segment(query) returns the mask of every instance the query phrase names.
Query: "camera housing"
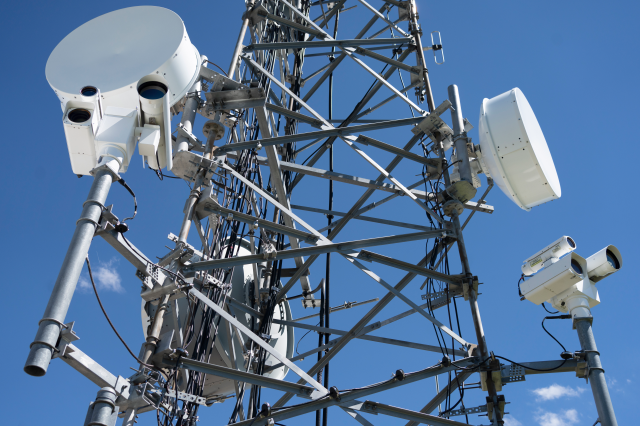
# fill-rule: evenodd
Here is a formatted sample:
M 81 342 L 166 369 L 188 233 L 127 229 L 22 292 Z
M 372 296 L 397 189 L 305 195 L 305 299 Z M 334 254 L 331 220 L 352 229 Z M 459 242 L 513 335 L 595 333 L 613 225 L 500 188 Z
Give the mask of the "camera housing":
M 596 283 L 608 276 L 618 271 L 621 267 L 623 262 L 620 251 L 613 245 L 609 245 L 587 258 L 587 265 L 588 275 L 591 282 Z
M 520 290 L 526 299 L 538 305 L 560 294 L 586 278 L 588 281 L 587 270 L 587 260 L 573 252 L 548 266 L 534 276 L 520 284 Z
M 58 44 L 49 57 L 46 67 L 46 78 L 60 102 L 72 169 L 77 175 L 87 175 L 96 167 L 101 156 L 119 158 L 120 172 L 126 171 L 136 142 L 135 132 L 136 127 L 157 122 L 162 134 L 157 147 L 152 144 L 146 148 L 155 155 L 148 157 L 150 165 L 171 167 L 171 136 L 165 129 L 170 127 L 170 107 L 178 103 L 187 93 L 199 76 L 202 59 L 190 40 L 183 22 L 177 14 L 165 8 L 152 6 L 136 6 L 118 10 L 99 16 L 75 29 Z M 164 86 L 162 99 L 149 99 L 143 94 L 151 89 L 139 92 L 141 85 L 155 80 L 157 87 Z M 84 109 L 90 113 L 91 121 L 73 122 L 67 114 L 77 108 Z M 104 122 L 109 107 L 136 111 L 136 122 L 132 124 L 128 113 L 111 115 L 108 123 Z M 116 126 L 119 138 L 114 139 L 114 128 L 105 130 L 105 135 L 97 136 L 102 125 Z M 103 141 L 107 145 L 97 146 L 97 140 Z M 145 121 L 145 115 L 154 119 Z M 75 114 L 86 117 L 85 112 Z M 160 165 L 155 158 L 157 154 Z
M 523 265 L 523 272 L 527 266 L 532 271 L 538 271 L 544 264 L 544 269 L 520 285 L 520 289 L 526 299 L 538 304 L 549 301 L 554 308 L 563 313 L 569 313 L 574 320 L 580 318 L 591 318 L 591 309 L 600 303 L 599 294 L 595 284 L 610 275 L 618 271 L 622 265 L 622 257 L 620 251 L 614 245 L 608 245 L 585 260 L 574 252 L 557 261 L 548 253 L 560 253 L 567 250 L 566 244 L 573 241 L 567 236 L 565 241 L 557 241 L 532 257 Z M 569 249 L 576 248 L 574 243 Z M 547 266 L 548 261 L 554 262 Z M 550 260 L 544 261 L 545 257 Z
M 523 273 L 527 276 L 533 275 L 545 266 L 548 266 L 550 259 L 552 264 L 555 260 L 576 249 L 577 246 L 574 240 L 568 236 L 563 236 L 532 256 L 525 260 L 521 268 Z

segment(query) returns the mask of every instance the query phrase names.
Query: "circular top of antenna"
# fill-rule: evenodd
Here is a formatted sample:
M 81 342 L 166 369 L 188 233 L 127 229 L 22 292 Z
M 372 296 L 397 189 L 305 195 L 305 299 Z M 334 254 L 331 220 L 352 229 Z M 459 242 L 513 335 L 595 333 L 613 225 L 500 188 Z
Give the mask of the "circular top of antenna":
M 479 128 L 480 142 L 483 158 L 495 182 L 505 194 L 524 210 L 528 210 L 537 205 L 559 198 L 561 194 L 560 184 L 551 154 L 539 124 L 528 101 L 520 89 L 516 88 L 490 99 L 484 99 L 481 107 Z
M 181 67 L 179 81 L 191 82 L 194 72 L 194 63 L 199 71 L 199 62 L 196 56 L 197 52 L 191 44 L 183 22 L 177 14 L 165 8 L 152 6 L 139 6 L 117 10 L 100 16 L 78 27 L 64 38 L 51 53 L 46 65 L 46 77 L 51 86 L 58 92 L 70 94 L 79 94 L 82 87 L 91 86 L 98 88 L 103 95 L 119 89 L 129 89 L 131 85 L 135 91 L 138 80 L 152 73 L 158 74 L 160 80 L 169 80 L 176 71 L 175 61 L 189 64 Z M 175 88 L 171 87 L 172 92 L 181 92 L 183 87 Z M 188 45 L 190 51 L 183 51 L 184 44 Z

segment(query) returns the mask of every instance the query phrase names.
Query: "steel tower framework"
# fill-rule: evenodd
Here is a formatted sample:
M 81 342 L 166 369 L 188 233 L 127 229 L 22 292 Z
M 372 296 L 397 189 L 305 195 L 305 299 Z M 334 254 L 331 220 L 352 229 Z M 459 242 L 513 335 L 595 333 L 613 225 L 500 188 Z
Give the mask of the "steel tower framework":
M 480 155 L 466 136 L 470 125 L 463 117 L 457 86 L 449 86 L 449 99 L 435 105 L 429 79 L 426 54 L 443 58 L 440 41 L 424 47 L 415 0 L 385 0 L 378 9 L 366 2 L 270 0 L 248 4 L 229 70 L 212 69 L 204 56 L 199 79 L 171 113 L 182 115 L 175 140 L 174 174 L 192 184 L 179 234 L 172 237 L 176 246 L 155 263 L 124 236 L 127 228 L 105 204 L 110 185 L 121 177 L 106 168 L 96 169 L 91 189 L 25 367 L 30 375 L 44 375 L 52 357 L 62 359 L 102 388 L 87 415 L 86 425 L 114 425 L 118 413 L 129 426 L 145 411 L 155 411 L 161 424 L 194 425 L 200 408 L 226 398 L 202 394 L 207 375 L 234 380 L 236 402 L 228 424 L 259 426 L 315 412 L 317 424 L 328 422 L 327 407 L 337 406 L 363 425 L 371 424 L 361 413 L 380 414 L 408 420 L 408 424 L 463 425 L 451 417 L 485 412 L 491 424 L 503 424 L 505 397 L 499 394 L 504 383 L 522 380 L 526 373 L 584 371 L 584 360 L 577 359 L 503 365 L 491 352 L 486 342 L 478 304 L 478 281 L 469 265 L 462 231 L 475 213 L 491 213 L 494 208 L 484 203 L 492 182 L 480 197 L 476 197 L 477 172 L 469 164 Z M 137 269 L 152 320 L 138 360 L 140 365 L 135 375 L 126 379 L 105 370 L 73 344 L 77 337 L 65 317 L 93 236 L 101 236 Z M 365 387 L 343 390 L 329 386 L 329 367 L 355 338 L 444 354 L 441 363 L 408 374 L 399 369 L 391 379 Z M 388 292 L 348 330 L 330 329 L 331 254 L 342 257 Z M 442 389 L 419 410 L 400 408 L 369 400 L 370 395 L 443 374 L 448 376 Z M 373 83 L 345 119 L 334 119 L 331 104 L 351 102 L 333 91 L 335 69 L 352 61 Z M 367 334 L 415 313 L 433 324 L 439 346 L 373 336 Z M 319 333 L 319 344 L 314 350 L 288 358 L 268 345 L 271 326 L 286 325 Z M 221 332 L 250 339 L 242 369 L 210 364 L 207 349 Z M 457 297 L 469 304 L 475 335 L 472 343 L 462 338 L 451 322 L 448 326 L 435 318 L 435 310 L 453 303 Z M 426 214 L 427 226 L 364 215 L 385 203 L 409 198 Z M 370 179 L 333 171 L 333 144 L 345 144 L 375 169 L 379 176 Z M 479 372 L 487 403 L 478 407 L 454 406 L 432 415 L 473 374 Z M 327 179 L 331 188 L 327 210 L 294 204 L 296 187 L 312 178 Z M 305 307 L 320 308 L 318 327 L 274 317 L 274 309 L 284 300 L 300 299 Z M 367 221 L 405 229 L 401 234 L 344 241 L 339 236 L 353 221 Z M 430 240 L 429 250 L 418 264 L 376 253 L 369 248 L 398 243 L 397 253 L 403 253 L 402 243 Z M 252 264 L 255 287 L 248 304 L 230 297 L 230 285 L 235 266 Z M 333 211 L 333 181 L 363 187 L 364 191 L 346 213 Z M 270 354 L 300 377 L 297 383 L 264 377 L 266 354 Z M 352 28 L 347 11 L 356 6 L 371 17 L 353 39 L 338 38 L 340 28 Z M 402 292 L 417 276 L 426 279 L 426 303 L 419 306 Z M 409 163 L 423 172 L 420 180 L 407 186 L 392 175 L 401 164 Z M 399 147 L 364 134 L 392 127 L 408 139 Z M 401 119 L 366 119 L 372 112 L 383 113 L 397 105 L 409 105 L 412 117 Z M 407 312 L 373 323 L 373 319 L 395 298 L 409 306 Z M 373 271 L 378 263 L 407 273 L 398 283 L 388 283 Z M 328 215 L 328 226 L 317 230 L 301 219 L 296 210 Z M 310 106 L 313 96 L 329 87 L 329 112 L 327 118 Z M 324 279 L 316 289 L 311 284 L 309 270 L 321 256 L 326 256 Z M 603 424 L 616 424 L 607 392 L 597 407 Z M 178 323 L 176 298 L 188 298 L 191 322 Z M 447 255 L 456 246 L 461 262 L 462 274 L 449 274 Z M 271 388 L 285 393 L 271 406 L 261 401 L 260 388 Z M 302 72 L 305 60 L 314 57 L 326 58 L 326 64 L 312 72 Z M 377 149 L 396 156 L 387 164 L 379 164 L 366 152 Z M 203 132 L 208 140 L 200 141 L 193 133 L 197 116 L 207 119 Z M 305 372 L 295 362 L 316 355 L 317 363 Z M 196 338 L 200 346 L 189 354 L 180 343 Z M 199 235 L 201 247 L 195 248 L 186 241 L 190 231 Z M 254 317 L 250 328 L 236 319 L 238 312 Z M 249 241 L 251 255 L 237 255 L 243 239 Z M 319 160 L 329 156 L 329 170 L 314 167 Z M 295 269 L 281 267 L 284 259 L 294 259 Z M 374 104 L 373 97 L 386 91 L 389 96 Z M 175 333 L 168 338 L 162 332 L 168 323 Z M 294 395 L 309 400 L 289 405 Z M 591 370 L 598 370 L 599 359 L 590 360 Z M 387 197 L 373 201 L 375 196 L 386 191 Z M 312 152 L 303 164 L 295 161 Z M 420 146 L 421 155 L 410 151 Z

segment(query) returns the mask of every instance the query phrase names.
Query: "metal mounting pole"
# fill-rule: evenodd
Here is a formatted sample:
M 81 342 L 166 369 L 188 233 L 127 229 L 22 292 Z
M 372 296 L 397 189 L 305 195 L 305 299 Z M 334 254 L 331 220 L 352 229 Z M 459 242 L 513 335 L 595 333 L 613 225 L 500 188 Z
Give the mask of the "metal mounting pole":
M 482 325 L 477 299 L 477 295 L 473 287 L 473 280 L 467 254 L 462 232 L 459 217 L 454 209 L 452 219 L 457 238 L 456 240 L 463 269 L 469 289 L 469 300 L 476 337 L 478 344 L 478 350 L 483 362 L 489 358 L 489 354 Z M 495 407 L 499 405 L 495 385 L 491 379 L 491 374 L 488 374 L 487 386 L 489 395 L 493 402 Z M 438 145 L 438 154 L 444 165 L 446 160 L 443 143 L 439 140 Z M 502 419 L 498 409 L 494 408 L 494 414 L 493 418 L 494 424 L 502 424 Z M 451 185 L 448 169 L 448 167 L 443 167 L 443 174 L 446 186 Z
M 241 52 L 242 48 L 242 44 L 245 37 L 246 32 L 249 22 L 249 12 L 253 6 L 253 1 L 247 2 L 247 9 L 238 38 L 236 44 L 232 57 L 232 60 L 228 72 L 228 78 L 234 79 L 233 73 L 235 73 L 239 60 L 239 56 Z
M 102 387 L 98 393 L 96 399 L 90 408 L 85 422 L 85 426 L 114 426 L 117 420 L 118 411 L 115 403 L 117 396 L 115 390 L 109 387 Z
M 181 124 L 183 129 L 188 132 L 193 132 L 193 125 L 200 102 L 201 80 L 198 79 L 192 86 L 186 96 L 187 96 L 181 119 Z M 189 149 L 188 137 L 180 133 L 177 137 L 176 142 L 177 152 L 184 151 L 188 151 Z
M 145 351 L 141 360 L 144 363 L 148 363 L 151 356 L 155 351 L 163 325 L 164 319 L 164 315 L 167 309 L 170 296 L 170 294 L 167 294 L 160 300 L 158 308 L 155 314 L 152 327 L 147 336 L 145 346 Z
M 422 43 L 421 36 L 422 31 L 419 25 L 418 20 L 417 6 L 415 0 L 411 0 L 410 12 L 410 31 L 416 43 L 416 52 L 417 64 L 422 67 L 423 79 L 425 84 L 425 88 L 429 112 L 433 112 L 436 107 L 433 98 L 431 86 Z
M 605 373 L 600 360 L 600 354 L 598 353 L 590 319 L 586 318 L 582 319 L 575 319 L 575 324 L 582 350 L 585 352 L 588 368 L 587 369 L 587 376 L 590 382 L 594 399 L 599 417 L 602 426 L 617 426 L 617 422 L 605 378 Z
M 27 374 L 34 376 L 45 376 L 54 351 L 83 266 L 86 257 L 99 220 L 111 185 L 114 179 L 114 173 L 105 165 L 97 169 L 92 185 L 87 198 L 83 205 L 83 211 L 76 224 L 76 228 L 43 316 L 39 323 L 39 328 L 30 350 L 24 369 Z
M 461 180 L 467 181 L 469 184 L 473 185 L 472 175 L 467 148 L 467 144 L 468 140 L 467 135 L 464 129 L 464 121 L 461 109 L 458 87 L 455 84 L 448 87 L 448 95 L 453 107 L 451 110 L 452 121 L 454 134 L 454 143 L 456 151 L 456 157 L 459 162 L 458 167 Z

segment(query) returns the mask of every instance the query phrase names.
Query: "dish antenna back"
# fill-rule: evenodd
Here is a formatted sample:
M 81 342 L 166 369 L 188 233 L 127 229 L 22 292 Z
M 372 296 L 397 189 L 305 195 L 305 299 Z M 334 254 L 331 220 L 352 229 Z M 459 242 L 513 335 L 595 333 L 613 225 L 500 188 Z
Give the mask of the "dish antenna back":
M 491 99 L 484 99 L 481 107 L 479 122 L 480 145 L 485 163 L 489 169 L 491 176 L 500 189 L 515 203 L 527 212 L 533 207 L 561 197 L 561 188 L 553 160 L 540 126 L 528 101 L 519 88 L 515 88 Z

